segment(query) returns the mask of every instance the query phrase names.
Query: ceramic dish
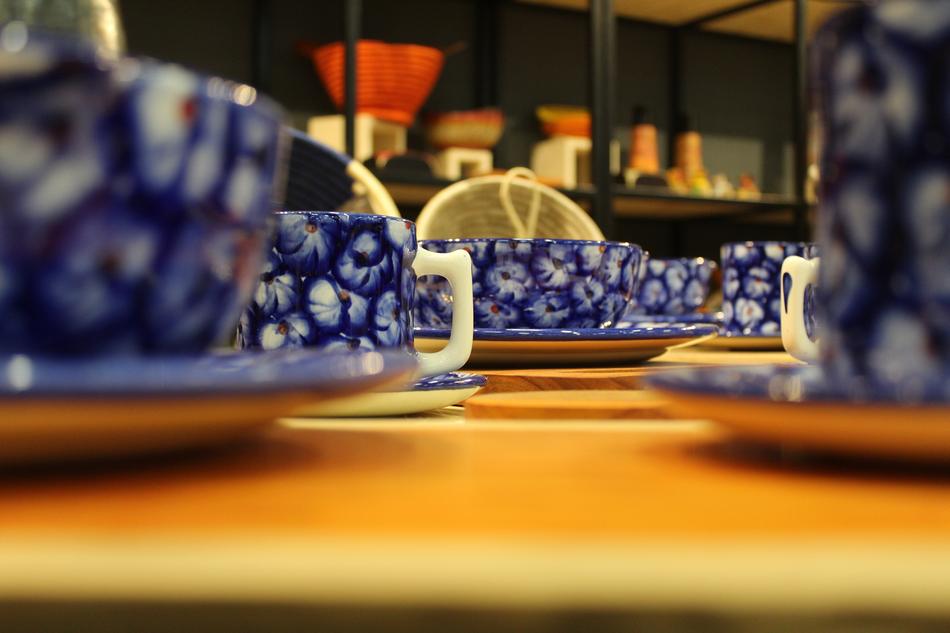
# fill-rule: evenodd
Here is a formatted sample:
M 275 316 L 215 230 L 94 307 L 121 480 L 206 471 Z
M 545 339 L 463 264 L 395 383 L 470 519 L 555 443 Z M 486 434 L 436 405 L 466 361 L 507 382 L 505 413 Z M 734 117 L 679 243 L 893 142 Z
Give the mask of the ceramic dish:
M 785 366 L 720 367 L 674 370 L 646 378 L 645 383 L 668 398 L 670 414 L 677 418 L 713 420 L 729 428 L 739 437 L 755 441 L 788 445 L 823 452 L 905 459 L 950 460 L 950 376 L 943 379 L 941 387 L 918 393 L 914 402 L 907 402 L 907 389 L 860 386 L 861 398 L 855 396 L 859 383 L 844 385 L 829 380 L 819 366 Z
M 504 126 L 504 116 L 501 110 L 494 108 L 487 108 L 478 110 L 426 113 L 424 117 L 426 138 L 427 142 L 435 148 L 442 149 L 453 147 L 480 149 L 491 149 L 496 145 L 503 132 Z
M 732 350 L 747 350 L 754 351 L 759 350 L 764 351 L 785 350 L 780 336 L 765 336 L 736 334 L 720 332 L 719 336 L 702 342 L 701 345 L 708 348 Z
M 618 328 L 661 326 L 705 324 L 722 326 L 723 318 L 722 313 L 703 313 L 694 312 L 683 314 L 666 314 L 648 315 L 626 314 L 617 325 Z
M 487 382 L 485 376 L 456 372 L 422 378 L 408 388 L 394 388 L 378 391 L 319 405 L 312 409 L 306 407 L 298 411 L 298 415 L 310 417 L 372 417 L 406 415 L 424 412 L 459 404 L 478 392 Z
M 684 325 L 640 328 L 540 329 L 500 329 L 476 328 L 472 352 L 469 362 L 470 366 L 542 366 L 641 362 L 660 355 L 671 348 L 692 345 L 717 335 L 717 327 L 709 325 Z M 421 350 L 436 350 L 444 346 L 449 331 L 442 329 L 415 328 L 416 346 Z
M 225 441 L 307 406 L 407 379 L 416 368 L 415 358 L 403 351 L 331 353 L 308 350 L 255 354 L 209 354 L 204 356 L 155 358 L 135 357 L 77 360 L 7 356 L 0 363 L 0 464 L 123 455 L 200 446 Z

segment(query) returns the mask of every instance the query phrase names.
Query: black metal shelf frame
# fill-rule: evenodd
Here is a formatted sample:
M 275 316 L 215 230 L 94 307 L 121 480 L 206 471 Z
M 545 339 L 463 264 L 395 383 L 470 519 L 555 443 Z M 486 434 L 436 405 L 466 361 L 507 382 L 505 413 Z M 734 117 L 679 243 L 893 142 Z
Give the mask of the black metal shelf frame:
M 589 91 L 588 98 L 592 127 L 592 190 L 576 193 L 575 197 L 589 200 L 592 216 L 608 238 L 615 237 L 614 189 L 609 162 L 609 148 L 615 111 L 616 51 L 616 15 L 612 0 L 589 0 Z M 794 24 L 794 101 L 793 105 L 794 196 L 789 205 L 794 209 L 794 229 L 799 240 L 808 238 L 807 205 L 804 196 L 807 167 L 807 57 L 806 34 L 807 0 L 793 0 Z M 505 0 L 474 0 L 476 9 L 476 49 L 475 92 L 480 106 L 494 105 L 497 92 L 496 66 L 497 62 L 496 42 L 497 4 Z M 678 25 L 658 25 L 670 29 L 670 48 L 668 52 L 671 72 L 669 94 L 672 125 L 668 135 L 672 157 L 677 115 L 681 108 L 682 92 L 681 53 L 682 33 L 722 18 L 777 2 L 782 0 L 749 0 L 743 3 L 699 17 Z M 344 4 L 343 21 L 346 89 L 344 110 L 346 122 L 345 144 L 347 152 L 352 155 L 355 145 L 354 139 L 357 72 L 356 53 L 363 7 L 362 0 L 341 0 Z M 267 0 L 255 0 L 254 63 L 255 79 L 260 86 L 266 88 L 267 45 L 270 27 L 268 19 Z

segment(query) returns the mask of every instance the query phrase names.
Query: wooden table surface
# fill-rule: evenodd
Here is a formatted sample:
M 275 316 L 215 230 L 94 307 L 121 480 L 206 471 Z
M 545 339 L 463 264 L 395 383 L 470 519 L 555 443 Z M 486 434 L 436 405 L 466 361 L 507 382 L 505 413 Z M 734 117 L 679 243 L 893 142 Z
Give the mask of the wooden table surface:
M 871 609 L 929 617 L 950 616 L 950 471 L 820 459 L 740 445 L 705 421 L 464 421 L 458 408 L 426 416 L 376 420 L 288 420 L 245 443 L 208 452 L 80 468 L 11 471 L 0 476 L 0 606 L 9 601 L 193 600 L 346 605 L 462 605 L 498 608 L 681 608 L 731 612 L 752 609 L 802 613 Z M 692 352 L 720 362 L 750 362 L 749 353 Z M 781 360 L 767 353 L 750 359 Z

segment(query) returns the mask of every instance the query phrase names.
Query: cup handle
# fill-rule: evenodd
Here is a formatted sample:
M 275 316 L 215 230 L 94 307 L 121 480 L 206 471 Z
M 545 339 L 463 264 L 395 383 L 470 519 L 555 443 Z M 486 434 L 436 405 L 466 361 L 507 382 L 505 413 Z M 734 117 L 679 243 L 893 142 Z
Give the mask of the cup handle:
M 470 254 L 464 250 L 458 250 L 448 253 L 436 253 L 419 247 L 412 266 L 417 276 L 436 275 L 444 277 L 452 287 L 453 301 L 451 330 L 448 344 L 439 352 L 425 353 L 419 352 L 419 376 L 429 376 L 454 371 L 464 366 L 471 354 L 474 328 L 472 265 Z
M 797 256 L 791 256 L 784 260 L 781 271 L 781 289 L 782 293 L 781 328 L 783 346 L 789 354 L 806 362 L 814 362 L 818 360 L 818 345 L 808 337 L 805 326 L 804 296 L 807 286 L 817 284 L 818 270 L 820 259 L 807 260 Z

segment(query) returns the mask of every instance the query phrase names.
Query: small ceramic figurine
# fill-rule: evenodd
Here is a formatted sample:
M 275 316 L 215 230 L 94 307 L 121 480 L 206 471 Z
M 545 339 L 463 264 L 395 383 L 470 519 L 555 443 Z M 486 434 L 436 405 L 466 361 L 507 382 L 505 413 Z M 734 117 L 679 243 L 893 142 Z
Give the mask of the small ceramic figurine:
M 746 172 L 740 175 L 738 188 L 737 191 L 737 197 L 742 200 L 757 200 L 761 198 L 761 193 L 752 175 Z
M 671 167 L 666 171 L 667 186 L 675 193 L 686 195 L 689 190 L 683 171 L 677 167 Z
M 711 185 L 705 169 L 700 168 L 695 171 L 689 181 L 689 194 L 694 196 L 705 197 L 712 195 L 712 185 Z
M 714 175 L 712 182 L 712 193 L 714 197 L 721 198 L 734 198 L 736 194 L 735 188 L 724 173 L 718 173 Z

